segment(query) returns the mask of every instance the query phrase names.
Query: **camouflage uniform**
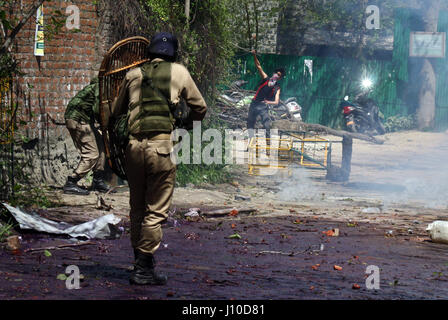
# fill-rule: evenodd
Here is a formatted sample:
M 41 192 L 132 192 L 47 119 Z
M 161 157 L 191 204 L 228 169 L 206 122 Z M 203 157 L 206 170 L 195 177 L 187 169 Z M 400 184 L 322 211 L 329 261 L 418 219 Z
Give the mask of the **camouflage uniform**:
M 88 194 L 88 191 L 82 189 L 77 186 L 77 182 L 86 175 L 89 171 L 93 170 L 93 183 L 92 188 L 99 191 L 106 192 L 110 189 L 104 182 L 104 174 L 105 156 L 103 140 L 99 131 L 95 126 L 95 122 L 99 122 L 99 91 L 98 78 L 94 78 L 89 85 L 85 87 L 72 98 L 67 106 L 65 113 L 66 126 L 69 131 L 75 146 L 80 154 L 81 159 L 77 167 L 68 178 L 64 190 L 65 193 L 81 194 Z

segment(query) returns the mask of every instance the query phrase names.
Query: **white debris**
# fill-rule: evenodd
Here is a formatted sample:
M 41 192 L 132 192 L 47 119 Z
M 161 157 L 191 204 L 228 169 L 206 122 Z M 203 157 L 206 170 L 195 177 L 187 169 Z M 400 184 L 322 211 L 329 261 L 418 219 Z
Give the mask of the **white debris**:
M 188 212 L 184 214 L 184 216 L 189 217 L 195 217 L 199 216 L 200 209 L 198 208 L 190 208 Z
M 364 208 L 362 211 L 362 213 L 374 214 L 378 214 L 381 213 L 381 209 L 377 207 L 367 207 L 369 208 Z
M 426 231 L 428 231 L 433 242 L 444 243 L 448 244 L 448 221 L 442 221 L 438 220 L 431 223 L 430 223 L 426 229 Z
M 26 213 L 5 203 L 1 204 L 13 215 L 14 219 L 18 222 L 21 229 L 26 229 L 55 234 L 66 234 L 72 237 L 84 237 L 90 239 L 107 239 L 119 237 L 121 233 L 118 227 L 114 226 L 122 220 L 112 214 L 106 215 L 94 220 L 73 226 L 73 225 L 63 222 L 57 222 L 42 217 L 35 213 Z

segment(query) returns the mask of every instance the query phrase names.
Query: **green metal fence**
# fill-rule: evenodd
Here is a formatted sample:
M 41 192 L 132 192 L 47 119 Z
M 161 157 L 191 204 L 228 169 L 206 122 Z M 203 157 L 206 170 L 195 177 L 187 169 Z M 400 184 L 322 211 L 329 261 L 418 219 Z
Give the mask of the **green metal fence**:
M 391 60 L 368 60 L 363 63 L 355 59 L 322 57 L 274 55 L 270 54 L 260 55 L 259 59 L 263 68 L 268 75 L 280 66 L 284 67 L 287 75 L 281 84 L 282 90 L 281 99 L 296 97 L 303 110 L 302 116 L 307 123 L 318 123 L 333 127 L 339 127 L 341 119 L 338 107 L 341 100 L 345 95 L 353 95 L 358 90 L 362 79 L 367 76 L 374 81 L 374 90 L 370 96 L 377 100 L 380 110 L 386 118 L 399 115 L 406 116 L 415 112 L 415 104 L 409 103 L 410 98 L 405 96 L 410 92 L 405 88 L 412 85 L 412 79 L 409 79 L 408 71 L 409 65 L 409 36 L 411 29 L 411 23 L 412 9 L 399 9 L 395 13 L 394 49 Z M 437 75 L 436 122 L 437 129 L 443 129 L 448 127 L 448 64 L 447 59 L 438 59 L 434 63 Z M 238 57 L 239 72 L 242 78 L 248 82 L 245 89 L 255 89 L 260 79 L 255 67 L 251 53 Z M 439 32 L 448 32 L 448 12 L 441 12 L 439 16 Z M 312 68 L 307 67 L 305 60 L 312 60 Z

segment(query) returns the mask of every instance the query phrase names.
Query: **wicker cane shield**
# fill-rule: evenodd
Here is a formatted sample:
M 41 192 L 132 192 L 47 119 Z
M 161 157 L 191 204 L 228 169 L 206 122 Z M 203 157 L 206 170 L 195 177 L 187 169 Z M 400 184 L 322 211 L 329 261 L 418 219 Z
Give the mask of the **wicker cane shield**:
M 118 138 L 114 129 L 117 119 L 110 117 L 112 103 L 118 94 L 120 86 L 127 72 L 131 69 L 149 61 L 145 56 L 145 50 L 150 42 L 146 38 L 137 36 L 125 39 L 115 44 L 107 53 L 104 58 L 98 75 L 99 79 L 99 84 L 101 128 L 102 128 L 106 156 L 109 164 L 116 175 L 123 179 L 126 179 L 125 168 L 125 148 L 118 143 Z

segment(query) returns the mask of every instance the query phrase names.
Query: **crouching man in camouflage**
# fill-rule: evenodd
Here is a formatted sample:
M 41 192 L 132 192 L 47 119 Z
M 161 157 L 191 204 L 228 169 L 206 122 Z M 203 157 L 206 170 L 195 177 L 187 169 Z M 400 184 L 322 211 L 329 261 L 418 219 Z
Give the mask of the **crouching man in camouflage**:
M 63 189 L 66 194 L 88 195 L 89 191 L 78 186 L 77 182 L 86 175 L 89 171 L 93 170 L 93 181 L 91 189 L 96 191 L 107 192 L 110 188 L 104 181 L 105 154 L 103 141 L 100 133 L 94 124 L 99 120 L 99 89 L 98 78 L 94 78 L 89 85 L 85 87 L 72 98 L 67 106 L 64 117 L 66 122 L 66 126 L 81 157 L 77 167 L 70 176 L 69 175 Z
M 149 284 L 161 285 L 166 283 L 167 279 L 165 275 L 155 272 L 154 268 L 155 264 L 153 254 L 159 248 L 162 238 L 162 229 L 161 224 L 167 219 L 174 189 L 176 165 L 172 162 L 170 154 L 173 149 L 173 143 L 170 138 L 175 123 L 172 104 L 177 104 L 182 96 L 191 110 L 186 122 L 191 123 L 196 120 L 201 121 L 204 117 L 207 109 L 206 104 L 201 94 L 186 68 L 180 64 L 173 62 L 176 60 L 178 44 L 176 37 L 169 33 L 158 33 L 152 38 L 147 50 L 147 56 L 151 60 L 140 67 L 130 70 L 121 84 L 119 94 L 112 106 L 112 116 L 116 118 L 121 114 L 127 112 L 129 116 L 128 122 L 129 140 L 126 150 L 126 173 L 130 189 L 130 203 L 131 243 L 134 250 L 135 260 L 134 269 L 130 279 L 131 284 L 145 285 Z

